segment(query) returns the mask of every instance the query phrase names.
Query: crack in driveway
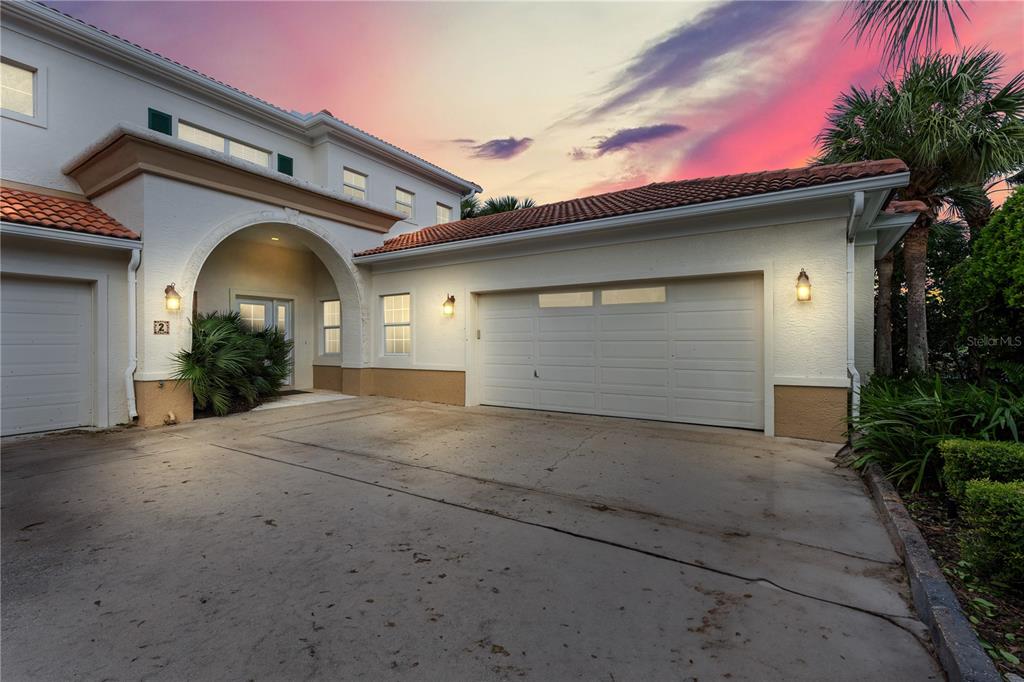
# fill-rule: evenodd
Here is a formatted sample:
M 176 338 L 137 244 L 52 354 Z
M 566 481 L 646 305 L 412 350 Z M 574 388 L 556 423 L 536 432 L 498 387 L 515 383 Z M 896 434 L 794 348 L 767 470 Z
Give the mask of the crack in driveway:
M 368 452 L 345 449 L 268 434 L 261 434 L 266 438 L 347 455 L 406 467 L 431 471 L 490 485 L 555 497 L 588 506 L 601 505 L 605 511 L 617 512 L 650 518 L 667 525 L 681 527 L 704 536 L 712 535 L 704 527 L 686 520 L 639 508 L 621 505 L 618 501 L 572 494 L 474 475 L 443 468 L 439 465 L 427 465 Z M 733 537 L 748 537 L 786 543 L 832 553 L 863 561 L 894 567 L 900 566 L 900 563 L 804 542 L 792 539 L 744 532 L 732 534 Z M 599 432 L 587 437 L 569 453 L 560 457 L 560 462 L 580 448 L 586 441 L 603 432 Z M 615 502 L 614 506 L 606 504 L 607 500 Z M 542 478 L 532 485 L 539 486 Z
M 586 541 L 597 543 L 737 580 L 753 585 L 767 586 L 795 596 L 858 612 L 880 619 L 910 634 L 918 644 L 930 653 L 927 641 L 911 628 L 903 625 L 900 620 L 914 621 L 914 617 L 882 612 L 802 592 L 782 585 L 768 578 L 748 576 L 712 566 L 683 559 L 639 547 L 634 547 L 615 541 L 569 530 L 556 526 L 519 518 L 491 509 L 487 509 L 424 494 L 315 467 L 216 443 L 209 443 L 214 447 L 260 459 L 325 475 L 413 497 L 419 499 L 558 533 Z

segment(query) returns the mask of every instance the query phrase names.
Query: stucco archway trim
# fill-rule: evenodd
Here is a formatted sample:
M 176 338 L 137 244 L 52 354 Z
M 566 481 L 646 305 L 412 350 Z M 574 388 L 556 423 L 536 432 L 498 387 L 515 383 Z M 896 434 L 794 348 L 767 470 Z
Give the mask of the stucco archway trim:
M 333 279 L 342 303 L 342 325 L 343 329 L 342 364 L 347 367 L 363 367 L 366 354 L 366 343 L 364 331 L 369 323 L 366 302 L 367 285 L 358 269 L 352 262 L 352 251 L 342 242 L 340 230 L 332 230 L 320 220 L 291 209 L 263 209 L 234 215 L 218 224 L 206 233 L 193 249 L 183 269 L 178 290 L 187 302 L 191 298 L 203 266 L 213 251 L 228 237 L 247 228 L 263 224 L 277 224 L 297 228 L 303 241 L 323 263 Z M 187 346 L 188 338 L 181 340 Z

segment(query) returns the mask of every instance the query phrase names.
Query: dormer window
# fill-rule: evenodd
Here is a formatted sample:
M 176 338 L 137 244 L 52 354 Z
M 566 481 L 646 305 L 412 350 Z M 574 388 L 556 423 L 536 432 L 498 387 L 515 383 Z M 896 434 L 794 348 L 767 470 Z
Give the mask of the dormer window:
M 367 197 L 367 182 L 368 176 L 357 171 L 348 168 L 344 168 L 343 175 L 343 193 L 353 198 L 365 201 Z

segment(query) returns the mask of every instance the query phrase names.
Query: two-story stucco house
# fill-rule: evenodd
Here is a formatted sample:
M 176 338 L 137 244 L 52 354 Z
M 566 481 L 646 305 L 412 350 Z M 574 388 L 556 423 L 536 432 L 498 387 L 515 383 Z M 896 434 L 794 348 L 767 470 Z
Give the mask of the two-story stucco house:
M 37 3 L 2 4 L 2 326 L 3 434 L 138 421 L 144 427 L 192 417 L 190 389 L 173 381 L 172 354 L 190 344 L 190 318 L 196 312 L 235 310 L 252 326 L 276 325 L 295 341 L 292 387 L 469 405 L 482 404 L 677 421 L 763 430 L 766 434 L 839 440 L 852 389 L 871 371 L 874 258 L 890 249 L 916 216 L 885 209 L 909 176 L 899 160 L 816 167 L 664 183 L 470 220 L 459 220 L 460 200 L 481 187 L 323 112 L 305 115 L 284 110 Z

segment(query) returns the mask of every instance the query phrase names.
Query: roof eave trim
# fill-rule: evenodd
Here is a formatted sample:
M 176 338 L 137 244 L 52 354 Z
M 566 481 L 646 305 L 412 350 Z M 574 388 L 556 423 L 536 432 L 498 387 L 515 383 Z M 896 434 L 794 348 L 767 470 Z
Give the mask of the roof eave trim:
M 0 223 L 0 234 L 22 236 L 37 239 L 43 239 L 81 245 L 127 250 L 141 250 L 143 245 L 141 240 L 124 237 L 114 237 L 67 230 L 54 227 L 39 226 L 4 221 Z
M 383 141 L 334 119 L 319 114 L 306 119 L 278 108 L 257 98 L 222 84 L 189 69 L 65 15 L 59 11 L 31 1 L 3 3 L 3 9 L 25 19 L 47 22 L 53 27 L 82 41 L 112 52 L 193 87 L 197 87 L 302 133 L 307 133 L 310 121 L 318 121 L 320 116 L 334 129 L 366 144 L 383 155 L 402 160 L 414 166 L 421 172 L 472 191 L 482 191 L 479 186 Z
M 353 257 L 356 264 L 369 264 L 508 243 L 529 239 L 566 235 L 611 229 L 628 225 L 638 225 L 685 217 L 714 214 L 793 202 L 841 196 L 851 192 L 889 190 L 906 186 L 909 182 L 910 172 L 899 173 L 845 181 L 704 203 L 550 226 L 463 240 Z

